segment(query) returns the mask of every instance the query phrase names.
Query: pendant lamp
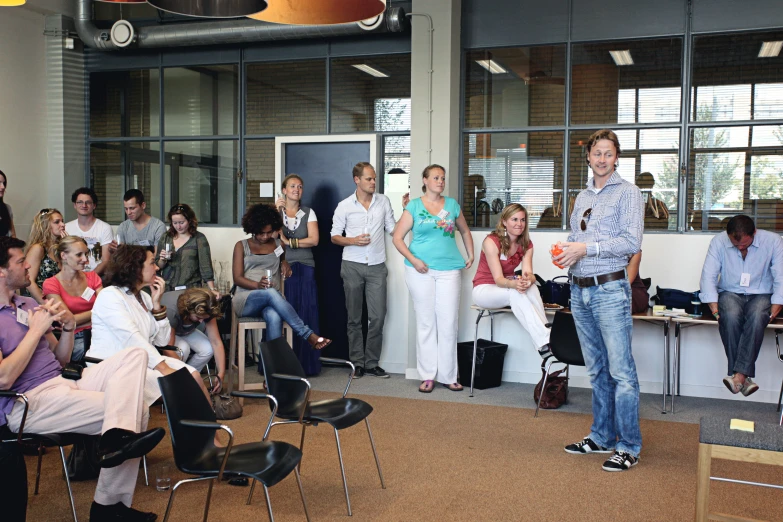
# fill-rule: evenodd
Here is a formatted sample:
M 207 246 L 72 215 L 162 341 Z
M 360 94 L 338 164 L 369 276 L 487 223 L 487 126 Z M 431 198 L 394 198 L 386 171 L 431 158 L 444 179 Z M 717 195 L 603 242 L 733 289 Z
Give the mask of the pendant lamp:
M 0 0 L 0 7 L 12 7 L 24 5 L 26 2 L 26 0 Z
M 270 0 L 268 8 L 263 11 L 253 14 L 249 18 L 272 23 L 296 25 L 326 25 L 356 22 L 373 18 L 382 14 L 386 7 L 385 2 L 381 0 Z
M 142 3 L 146 3 L 147 0 L 94 0 L 94 1 L 107 3 L 114 4 L 121 4 L 125 3 L 132 4 Z
M 210 18 L 233 18 L 246 16 L 263 11 L 267 8 L 267 2 L 264 0 L 147 0 L 149 4 L 164 11 L 187 16 Z

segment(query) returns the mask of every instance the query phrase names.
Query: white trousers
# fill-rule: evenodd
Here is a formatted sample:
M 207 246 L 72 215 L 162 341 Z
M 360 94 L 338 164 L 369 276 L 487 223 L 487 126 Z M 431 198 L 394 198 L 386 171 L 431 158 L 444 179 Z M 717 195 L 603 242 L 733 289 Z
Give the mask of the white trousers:
M 406 282 L 412 298 L 417 324 L 417 367 L 420 377 L 424 380 L 434 380 L 446 384 L 457 383 L 457 345 L 458 317 L 460 298 L 461 270 L 440 271 L 431 269 L 425 274 L 418 273 L 413 267 L 405 265 Z
M 522 294 L 515 289 L 501 288 L 494 284 L 485 284 L 474 287 L 472 293 L 472 298 L 475 305 L 485 308 L 500 308 L 510 306 L 513 313 L 523 327 L 530 335 L 536 348 L 541 347 L 549 343 L 550 335 L 550 329 L 545 326 L 547 322 L 542 300 L 537 286 L 533 285 Z
M 86 367 L 79 381 L 67 380 L 58 376 L 25 393 L 30 404 L 24 430 L 30 433 L 79 433 L 98 436 L 113 427 L 138 432 L 146 430 L 150 412 L 143 401 L 148 359 L 147 352 L 141 348 L 127 348 L 108 358 L 99 364 Z M 121 502 L 127 506 L 131 506 L 139 469 L 139 459 L 130 459 L 116 467 L 101 469 L 93 499 L 100 504 L 111 505 Z M 24 403 L 18 399 L 7 419 L 8 425 L 14 432 L 18 431 L 24 409 Z
M 207 335 L 197 329 L 186 336 L 175 336 L 175 344 L 182 352 L 184 361 L 198 372 L 200 372 L 213 356 L 213 349 L 210 341 Z

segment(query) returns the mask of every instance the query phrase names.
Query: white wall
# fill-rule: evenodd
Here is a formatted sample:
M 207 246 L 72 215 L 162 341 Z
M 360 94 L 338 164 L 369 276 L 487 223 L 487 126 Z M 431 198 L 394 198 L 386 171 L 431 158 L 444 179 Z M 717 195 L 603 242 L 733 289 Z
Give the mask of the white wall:
M 45 16 L 28 10 L 15 8 L 3 8 L 0 18 L 0 108 L 0 169 L 9 176 L 9 185 L 4 200 L 14 208 L 16 230 L 19 238 L 26 239 L 34 212 L 44 207 L 58 205 L 63 200 L 51 201 L 46 181 L 48 166 L 47 149 L 45 39 L 43 35 Z

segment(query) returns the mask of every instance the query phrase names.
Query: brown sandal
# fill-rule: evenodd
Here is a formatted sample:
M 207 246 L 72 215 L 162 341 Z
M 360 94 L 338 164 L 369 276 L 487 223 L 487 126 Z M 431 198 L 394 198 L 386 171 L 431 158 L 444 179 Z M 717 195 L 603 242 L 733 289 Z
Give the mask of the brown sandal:
M 434 387 L 434 381 L 432 380 L 424 380 L 426 381 L 422 381 L 421 385 L 419 386 L 418 391 L 422 393 L 430 393 L 433 391 Z
M 320 350 L 331 344 L 331 340 L 326 338 L 317 336 L 317 334 L 310 334 L 312 335 L 308 338 L 308 342 L 314 350 Z
M 452 391 L 459 392 L 457 391 L 461 391 L 464 389 L 462 385 L 458 383 L 446 384 L 444 383 L 441 385 Z

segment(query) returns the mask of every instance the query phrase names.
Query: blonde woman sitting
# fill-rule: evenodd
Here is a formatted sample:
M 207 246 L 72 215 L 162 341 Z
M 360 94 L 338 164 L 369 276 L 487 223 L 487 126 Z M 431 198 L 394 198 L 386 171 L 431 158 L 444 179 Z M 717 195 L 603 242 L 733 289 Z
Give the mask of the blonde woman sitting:
M 529 237 L 526 208 L 518 204 L 512 204 L 505 207 L 495 230 L 487 236 L 483 242 L 477 271 L 474 277 L 472 297 L 475 304 L 483 308 L 500 308 L 510 306 L 514 315 L 530 335 L 542 358 L 550 356 L 549 340 L 550 334 L 546 319 L 543 303 L 535 283 L 532 263 L 533 255 L 533 244 Z M 522 276 L 515 276 L 515 269 L 522 263 Z

